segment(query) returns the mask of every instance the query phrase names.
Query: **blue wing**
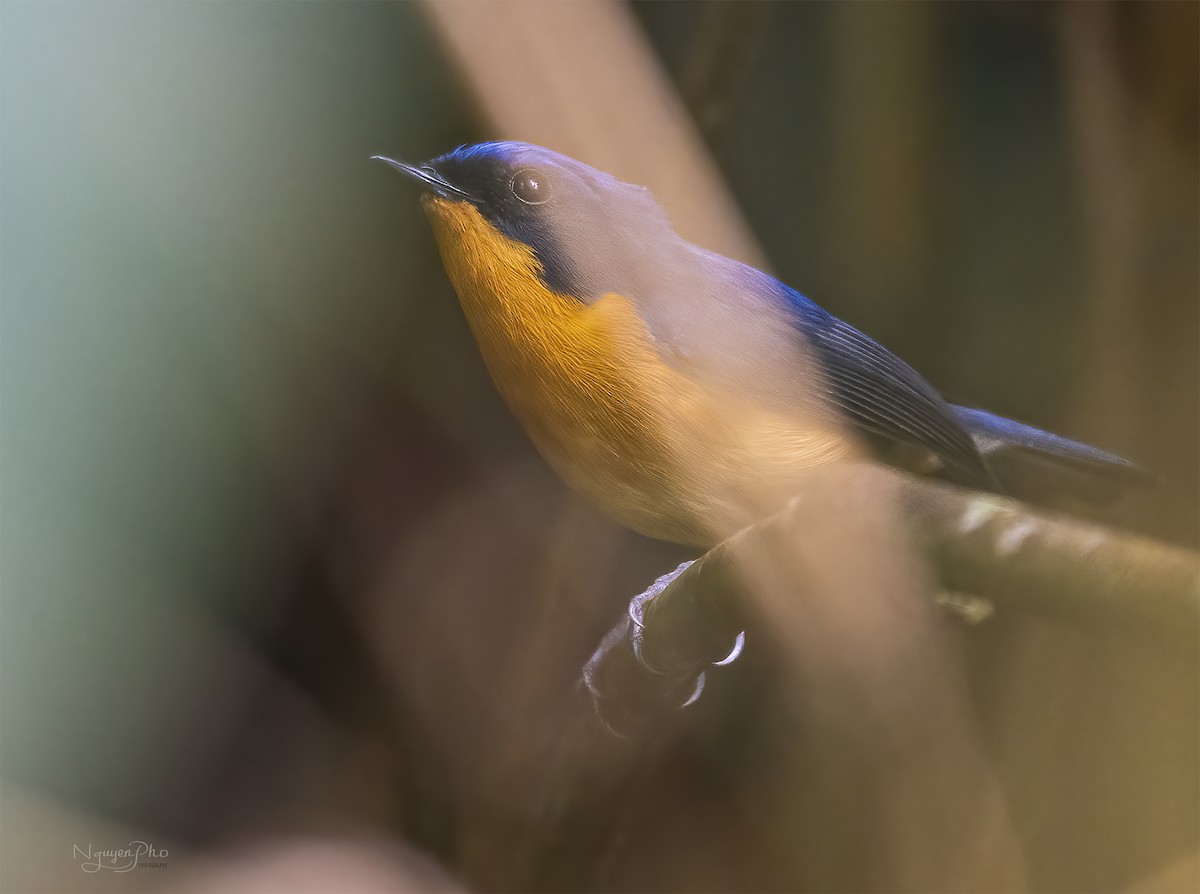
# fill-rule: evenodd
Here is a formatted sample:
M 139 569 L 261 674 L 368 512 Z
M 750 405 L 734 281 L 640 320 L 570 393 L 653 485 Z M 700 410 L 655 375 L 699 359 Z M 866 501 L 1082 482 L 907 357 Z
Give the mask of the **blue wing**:
M 866 335 L 833 316 L 800 293 L 780 285 L 797 329 L 804 335 L 826 378 L 827 401 L 856 427 L 875 437 L 928 449 L 941 460 L 949 477 L 959 483 L 997 490 L 998 485 L 967 430 L 963 427 L 952 406 L 924 379 L 906 363 Z
M 827 312 L 801 294 L 783 287 L 798 328 L 805 336 L 826 376 L 829 402 L 862 431 L 874 436 L 927 448 L 942 460 L 950 479 L 1043 503 L 1065 495 L 1098 504 L 1110 501 L 1131 486 L 1147 484 L 1149 477 L 1143 470 L 1117 455 L 983 411 L 950 404 L 912 368 L 873 340 Z

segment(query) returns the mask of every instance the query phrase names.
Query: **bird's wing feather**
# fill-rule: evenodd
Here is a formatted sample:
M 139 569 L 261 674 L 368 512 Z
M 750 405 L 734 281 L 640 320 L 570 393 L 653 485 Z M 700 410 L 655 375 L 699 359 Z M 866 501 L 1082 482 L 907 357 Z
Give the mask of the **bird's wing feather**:
M 994 488 L 996 484 L 969 434 L 965 431 L 948 402 L 912 368 L 877 342 L 795 293 L 802 303 L 791 301 L 799 319 L 797 328 L 804 333 L 826 378 L 826 399 L 857 427 L 873 435 L 926 448 L 942 460 L 953 478 L 965 484 Z
M 658 344 L 672 349 L 663 353 L 668 364 L 745 383 L 759 383 L 772 399 L 811 401 L 815 390 L 809 381 L 781 383 L 776 369 L 763 369 L 764 354 L 804 349 L 825 375 L 819 403 L 840 420 L 878 439 L 919 447 L 939 457 L 949 478 L 966 485 L 994 489 L 998 486 L 971 437 L 942 396 L 913 369 L 881 345 L 829 313 L 797 291 L 760 270 L 688 246 L 688 265 L 673 266 L 671 278 L 665 280 L 657 268 L 639 293 L 638 310 Z M 781 341 L 775 338 L 781 329 L 785 334 Z

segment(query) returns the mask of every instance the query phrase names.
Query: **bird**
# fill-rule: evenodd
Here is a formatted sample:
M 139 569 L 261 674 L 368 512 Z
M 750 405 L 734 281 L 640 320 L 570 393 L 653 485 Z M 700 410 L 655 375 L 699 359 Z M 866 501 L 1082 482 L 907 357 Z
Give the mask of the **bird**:
M 496 387 L 547 462 L 568 485 L 615 521 L 648 537 L 706 548 L 786 505 L 813 471 L 832 463 L 868 458 L 963 486 L 1027 499 L 1055 494 L 1096 503 L 1108 501 L 1145 476 L 1139 467 L 1117 455 L 989 412 L 952 403 L 913 368 L 873 339 L 766 272 L 691 244 L 679 235 L 650 191 L 544 147 L 514 140 L 465 145 L 420 165 L 372 156 L 418 182 L 443 263 Z

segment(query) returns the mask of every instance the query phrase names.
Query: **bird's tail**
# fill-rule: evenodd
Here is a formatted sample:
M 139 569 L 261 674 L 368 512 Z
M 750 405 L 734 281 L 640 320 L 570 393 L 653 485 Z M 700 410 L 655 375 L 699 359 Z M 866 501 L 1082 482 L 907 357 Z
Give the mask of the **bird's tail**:
M 1097 505 L 1110 502 L 1131 488 L 1147 485 L 1151 479 L 1143 469 L 1115 454 L 980 410 L 956 406 L 954 410 L 959 421 L 972 437 L 978 450 L 1006 493 L 1018 498 L 1044 504 L 1078 500 Z

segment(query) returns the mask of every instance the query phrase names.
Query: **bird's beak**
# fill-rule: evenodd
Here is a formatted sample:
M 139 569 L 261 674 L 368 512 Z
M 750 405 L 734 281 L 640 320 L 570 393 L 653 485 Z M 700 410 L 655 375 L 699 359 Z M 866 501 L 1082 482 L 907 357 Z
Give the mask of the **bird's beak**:
M 421 183 L 433 192 L 443 197 L 464 200 L 469 200 L 473 198 L 470 194 L 448 182 L 442 175 L 429 165 L 417 167 L 382 156 L 372 156 L 372 160 L 380 160 Z

